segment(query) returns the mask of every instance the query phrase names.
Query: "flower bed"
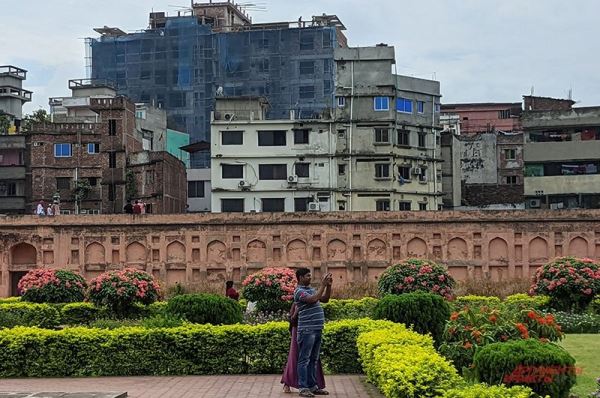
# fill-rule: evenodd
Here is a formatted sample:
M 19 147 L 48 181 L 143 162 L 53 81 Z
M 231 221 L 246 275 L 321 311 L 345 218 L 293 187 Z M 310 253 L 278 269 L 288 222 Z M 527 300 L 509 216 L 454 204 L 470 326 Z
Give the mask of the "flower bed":
M 428 260 L 416 259 L 407 259 L 400 263 L 387 268 L 380 277 L 378 285 L 379 292 L 381 296 L 388 294 L 399 294 L 419 291 L 423 291 L 440 295 L 448 299 L 452 297 L 452 289 L 455 284 L 454 280 L 450 275 L 446 267 Z
M 293 295 L 297 282 L 295 272 L 289 268 L 264 268 L 259 271 L 248 276 L 243 282 L 243 295 L 245 299 L 257 303 L 257 309 L 260 311 L 277 311 L 289 308 L 293 299 Z
M 22 294 L 22 300 L 37 303 L 65 303 L 81 301 L 84 299 L 87 286 L 85 279 L 76 272 L 70 270 L 41 268 L 29 271 L 26 275 L 21 278 L 18 284 L 18 289 Z

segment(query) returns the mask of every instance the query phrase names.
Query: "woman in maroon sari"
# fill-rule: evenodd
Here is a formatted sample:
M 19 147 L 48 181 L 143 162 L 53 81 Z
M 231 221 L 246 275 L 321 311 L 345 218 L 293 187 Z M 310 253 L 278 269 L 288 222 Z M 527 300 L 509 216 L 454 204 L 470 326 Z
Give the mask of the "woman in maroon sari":
M 291 342 L 286 366 L 284 370 L 281 382 L 284 386 L 283 389 L 286 393 L 291 392 L 290 388 L 298 388 L 298 376 L 297 369 L 298 349 L 297 336 L 298 314 L 298 310 L 295 303 L 294 303 L 291 308 L 289 316 L 290 324 Z M 317 362 L 316 378 L 319 389 L 325 389 L 325 382 L 320 359 Z

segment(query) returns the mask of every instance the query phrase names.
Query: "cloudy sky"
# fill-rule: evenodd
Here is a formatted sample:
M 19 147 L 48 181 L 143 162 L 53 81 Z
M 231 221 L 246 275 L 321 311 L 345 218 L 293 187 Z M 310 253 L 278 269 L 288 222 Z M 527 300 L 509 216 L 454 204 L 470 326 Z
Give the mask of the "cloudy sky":
M 260 22 L 285 20 L 292 21 L 324 13 L 337 14 L 347 27 L 350 46 L 374 45 L 381 42 L 396 46 L 397 73 L 439 80 L 442 86 L 443 102 L 517 102 L 534 87 L 535 95 L 566 97 L 570 89 L 580 106 L 600 105 L 600 35 L 597 28 L 600 4 L 597 0 L 412 0 L 239 0 L 264 6 L 266 11 L 252 11 L 254 20 Z M 39 108 L 47 108 L 48 97 L 68 95 L 67 79 L 85 77 L 84 38 L 94 36 L 93 27 L 108 25 L 131 31 L 146 28 L 150 10 L 176 13 L 177 7 L 189 5 L 188 0 L 22 0 L 18 1 L 0 0 L 3 19 L 0 41 L 0 64 L 12 64 L 29 70 L 25 88 L 34 91 L 34 100 L 24 108 L 26 113 Z

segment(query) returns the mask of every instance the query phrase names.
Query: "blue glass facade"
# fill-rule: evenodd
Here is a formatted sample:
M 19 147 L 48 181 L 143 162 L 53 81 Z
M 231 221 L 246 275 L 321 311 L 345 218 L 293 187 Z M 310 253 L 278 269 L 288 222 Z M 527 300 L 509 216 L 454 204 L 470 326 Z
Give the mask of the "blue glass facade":
M 202 25 L 195 16 L 167 18 L 166 27 L 117 37 L 105 36 L 91 40 L 92 60 L 92 78 L 102 78 L 116 81 L 119 93 L 130 97 L 133 101 L 151 103 L 166 110 L 169 128 L 190 133 L 190 142 L 210 141 L 210 113 L 213 109 L 216 92 L 221 87 L 224 95 L 264 95 L 270 102 L 269 118 L 287 117 L 290 110 L 295 110 L 297 117 L 309 119 L 332 105 L 334 88 L 334 70 L 333 51 L 336 46 L 336 28 L 323 26 L 300 28 L 255 29 L 235 32 L 213 32 L 210 25 Z M 206 155 L 192 156 L 192 167 L 201 167 L 207 164 Z

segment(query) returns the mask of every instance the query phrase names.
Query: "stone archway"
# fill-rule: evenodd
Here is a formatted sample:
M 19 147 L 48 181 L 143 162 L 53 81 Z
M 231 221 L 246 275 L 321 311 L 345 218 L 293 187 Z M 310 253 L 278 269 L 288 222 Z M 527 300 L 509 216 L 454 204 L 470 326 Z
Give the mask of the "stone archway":
M 20 279 L 27 273 L 29 269 L 33 269 L 37 267 L 37 251 L 35 247 L 27 243 L 20 243 L 10 248 L 9 273 L 9 295 L 14 296 L 20 295 L 17 285 Z

